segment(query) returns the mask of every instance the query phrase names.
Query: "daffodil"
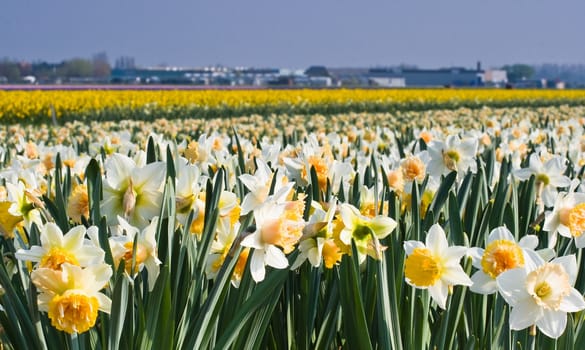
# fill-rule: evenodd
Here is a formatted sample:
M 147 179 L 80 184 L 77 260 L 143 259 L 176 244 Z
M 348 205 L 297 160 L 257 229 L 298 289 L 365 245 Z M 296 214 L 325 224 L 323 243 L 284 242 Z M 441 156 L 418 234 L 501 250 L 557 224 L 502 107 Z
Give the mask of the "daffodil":
M 109 225 L 116 225 L 118 216 L 122 217 L 132 225 L 141 228 L 147 227 L 150 219 L 159 214 L 162 197 L 161 187 L 165 178 L 166 166 L 163 162 L 155 162 L 139 168 L 132 159 L 123 155 L 116 153 L 106 160 L 105 164 L 106 176 L 103 188 L 103 199 L 100 204 L 102 214 L 106 216 Z
M 272 182 L 275 174 L 269 166 L 261 159 L 256 159 L 256 164 L 257 168 L 254 175 L 246 174 L 239 175 L 240 180 L 249 191 L 244 198 L 242 202 L 242 215 L 245 215 L 256 208 L 260 206 L 267 200 Z M 277 176 L 274 191 L 277 192 L 286 185 L 292 187 L 292 183 L 288 184 L 283 172 L 276 172 Z
M 578 184 L 579 180 L 574 180 L 568 193 L 562 192 L 558 194 L 552 210 L 546 213 L 543 229 L 548 232 L 549 238 L 549 247 L 556 245 L 556 234 L 558 233 L 562 236 L 575 239 L 575 244 L 577 248 L 581 248 L 585 247 L 585 220 L 585 193 L 579 192 L 573 192 L 574 188 Z
M 333 237 L 333 233 L 334 227 L 333 222 L 337 209 L 337 199 L 333 198 L 328 204 L 326 212 L 319 203 L 313 202 L 314 211 L 311 216 L 298 246 L 299 255 L 291 267 L 293 270 L 299 267 L 304 261 L 308 260 L 313 267 L 319 267 L 324 260 L 325 267 L 330 269 L 341 260 L 342 253 L 335 243 Z
M 497 276 L 497 285 L 500 293 L 511 307 L 509 319 L 510 329 L 519 330 L 535 325 L 543 333 L 549 337 L 556 339 L 562 335 L 566 327 L 567 317 L 567 312 L 575 312 L 585 309 L 585 302 L 582 295 L 573 286 L 577 277 L 578 269 L 575 256 L 571 255 L 557 258 L 547 263 L 542 260 L 538 261 L 536 267 L 530 268 L 526 266 L 506 271 Z
M 439 140 L 434 140 L 429 143 L 427 149 L 430 159 L 427 165 L 427 172 L 433 176 L 437 177 L 447 174 L 452 171 L 456 171 L 460 174 L 468 170 L 475 172 L 477 168 L 475 158 L 478 147 L 478 140 L 475 138 L 469 138 L 461 139 L 455 135 L 448 135 L 444 142 Z
M 449 246 L 443 230 L 438 224 L 434 224 L 429 230 L 424 243 L 417 241 L 408 241 L 404 242 L 404 248 L 407 256 L 405 262 L 405 274 L 406 282 L 415 288 L 424 289 L 428 289 L 430 295 L 433 299 L 442 309 L 446 309 L 446 302 L 450 288 L 455 285 L 461 285 L 470 286 L 473 282 L 465 273 L 459 262 L 462 257 L 466 254 L 468 248 L 461 246 Z
M 519 180 L 528 180 L 533 174 L 535 177 L 535 184 L 537 187 L 537 201 L 548 207 L 552 206 L 558 193 L 556 188 L 563 187 L 570 187 L 571 181 L 564 173 L 566 169 L 565 159 L 560 156 L 553 156 L 544 163 L 538 154 L 532 153 L 529 159 L 529 166 L 526 168 L 522 168 L 515 171 L 514 174 Z
M 40 194 L 33 190 L 25 188 L 24 182 L 19 181 L 16 185 L 9 183 L 5 184 L 9 194 L 8 199 L 12 203 L 8 210 L 9 214 L 15 217 L 23 217 L 25 228 L 30 229 L 33 222 L 38 226 L 42 226 L 41 213 L 39 209 L 43 205 L 38 198 Z
M 110 244 L 114 261 L 118 264 L 124 261 L 126 272 L 129 276 L 133 276 L 144 268 L 146 268 L 148 275 L 148 282 L 149 290 L 153 289 L 159 274 L 161 261 L 158 259 L 157 250 L 157 243 L 155 237 L 158 224 L 158 217 L 154 217 L 149 225 L 145 229 L 141 230 L 131 225 L 123 218 L 119 217 L 120 229 L 125 234 L 116 236 L 110 238 Z M 134 241 L 136 241 L 136 248 L 134 257 Z M 131 270 L 134 258 L 134 271 Z
M 82 225 L 71 228 L 64 236 L 61 230 L 56 224 L 50 222 L 42 226 L 40 236 L 41 246 L 31 246 L 29 250 L 19 249 L 15 254 L 18 259 L 23 260 L 30 261 L 38 263 L 38 268 L 46 268 L 56 270 L 60 270 L 63 264 L 66 263 L 77 266 L 85 267 L 103 262 L 105 253 L 102 249 L 92 244 L 90 240 L 85 239 L 86 233 L 90 235 L 97 234 L 98 227 L 92 226 L 87 229 Z
M 218 225 L 217 234 L 212 244 L 210 251 L 210 255 L 207 260 L 206 270 L 206 274 L 209 279 L 215 278 L 219 270 L 223 264 L 231 249 L 240 227 L 239 223 L 232 226 L 228 217 L 219 220 Z M 238 257 L 238 260 L 231 277 L 231 282 L 234 287 L 238 288 L 241 280 L 249 253 L 250 248 L 244 248 Z
M 475 247 L 468 249 L 468 254 L 472 259 L 472 265 L 479 269 L 471 277 L 473 284 L 470 288 L 474 293 L 491 294 L 497 291 L 496 277 L 503 272 L 510 269 L 527 266 L 536 266 L 536 261 L 540 260 L 539 256 L 534 250 L 538 244 L 538 238 L 533 235 L 526 235 L 517 243 L 509 230 L 504 227 L 498 227 L 491 231 L 487 239 L 487 244 L 485 249 Z
M 112 268 L 106 264 L 91 265 L 85 268 L 67 263 L 63 263 L 60 271 L 47 268 L 38 268 L 31 273 L 31 279 L 40 292 L 38 299 L 39 310 L 47 312 L 52 325 L 57 329 L 71 334 L 85 332 L 94 326 L 99 311 L 110 313 L 111 307 L 111 300 L 104 294 L 99 291 L 107 285 L 112 274 Z
M 283 269 L 288 267 L 288 260 L 285 255 L 293 250 L 295 245 L 299 240 L 302 235 L 302 231 L 305 223 L 302 219 L 302 214 L 304 210 L 304 206 L 302 200 L 292 202 L 278 203 L 274 200 L 270 200 L 254 210 L 254 216 L 256 230 L 244 238 L 241 243 L 242 246 L 247 247 L 254 248 L 251 258 L 250 267 L 253 279 L 257 282 L 264 280 L 266 265 L 279 269 Z
M 202 177 L 198 167 L 188 163 L 187 159 L 181 158 L 177 162 L 178 168 L 177 166 L 176 186 L 175 190 L 176 196 L 176 212 L 177 218 L 180 223 L 185 224 L 189 215 L 192 210 L 197 210 L 196 199 L 200 192 Z
M 397 224 L 394 220 L 388 217 L 379 215 L 372 218 L 362 215 L 357 208 L 347 203 L 340 204 L 340 215 L 343 221 L 344 227 L 340 234 L 340 239 L 345 245 L 350 246 L 352 241 L 355 242 L 359 256 L 360 263 L 364 262 L 367 254 L 376 259 L 380 259 L 381 254 L 384 247 L 378 242 L 390 234 L 395 228 Z

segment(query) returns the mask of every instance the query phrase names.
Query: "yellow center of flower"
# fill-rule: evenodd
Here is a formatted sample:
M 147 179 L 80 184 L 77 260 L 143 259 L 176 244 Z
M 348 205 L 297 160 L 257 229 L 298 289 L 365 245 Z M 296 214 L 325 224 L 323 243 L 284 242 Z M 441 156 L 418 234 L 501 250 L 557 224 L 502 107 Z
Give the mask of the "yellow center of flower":
M 328 166 L 326 162 L 323 158 L 316 156 L 310 156 L 308 159 L 309 167 L 309 171 L 311 166 L 315 168 L 316 173 L 319 187 L 322 191 L 326 190 L 328 175 L 328 170 L 329 172 Z
M 67 213 L 75 222 L 80 223 L 82 216 L 88 219 L 89 215 L 89 200 L 87 190 L 87 186 L 84 184 L 75 187 L 71 194 L 70 193 L 67 209 Z
M 549 185 L 550 181 L 550 179 L 547 174 L 540 173 L 536 175 L 536 185 L 541 185 L 545 186 Z
M 243 249 L 239 256 L 233 271 L 233 278 L 238 281 L 242 278 L 246 265 L 250 250 L 249 248 L 244 248 L 246 249 Z
M 333 266 L 340 262 L 342 257 L 343 253 L 340 249 L 335 243 L 333 239 L 328 239 L 323 242 L 322 254 L 324 262 L 325 267 L 329 269 L 333 268 Z
M 568 222 L 571 234 L 575 237 L 579 237 L 585 230 L 585 203 L 580 203 L 569 211 L 568 216 Z
M 443 153 L 443 160 L 445 165 L 448 169 L 453 171 L 457 170 L 457 163 L 458 163 L 460 159 L 460 155 L 458 151 L 456 150 L 451 149 Z
M 136 249 L 135 260 L 135 264 L 134 273 L 137 273 L 139 270 L 139 266 L 148 258 L 148 253 L 144 246 L 137 243 Z M 122 258 L 125 262 L 125 269 L 128 274 L 132 274 L 131 272 L 132 266 L 131 268 L 132 263 L 133 249 L 133 242 L 126 242 L 124 245 L 126 251 Z
M 440 277 L 442 272 L 442 265 L 440 260 L 433 256 L 429 249 L 425 248 L 415 248 L 411 254 L 405 259 L 405 277 L 409 279 L 412 284 L 419 287 L 426 287 L 434 285 Z
M 542 282 L 535 288 L 534 292 L 538 298 L 545 298 L 551 294 L 552 290 L 551 286 L 546 282 Z
M 130 178 L 128 186 L 125 192 L 123 197 L 123 201 L 122 205 L 125 217 L 129 217 L 131 215 L 134 210 L 137 200 L 137 194 L 134 190 L 132 181 Z
M 68 251 L 62 248 L 58 247 L 54 247 L 49 250 L 49 252 L 42 257 L 39 267 L 44 268 L 48 268 L 54 270 L 61 270 L 61 265 L 64 263 L 70 263 L 68 264 L 79 266 L 79 264 L 75 256 Z
M 97 317 L 99 305 L 97 297 L 91 296 L 83 294 L 67 293 L 63 295 L 57 295 L 48 303 L 48 315 L 51 320 L 52 325 L 59 330 L 64 331 L 70 334 L 75 333 L 81 333 L 86 331 L 93 327 Z
M 564 297 L 571 293 L 571 286 L 569 282 L 569 276 L 561 265 L 552 263 L 547 263 L 528 273 L 526 280 L 526 287 L 528 292 L 532 297 L 535 303 L 544 308 L 550 310 L 558 310 Z
M 422 160 L 416 157 L 407 157 L 401 165 L 403 175 L 405 180 L 410 182 L 415 180 L 420 181 L 424 180 L 426 169 L 425 165 Z
M 179 214 L 180 213 L 184 214 L 189 212 L 195 199 L 195 194 L 191 194 L 187 196 L 177 196 L 176 199 L 176 210 Z
M 515 242 L 507 240 L 495 240 L 487 246 L 482 257 L 481 263 L 483 271 L 491 277 L 495 279 L 500 273 L 513 268 L 524 266 L 524 257 L 521 249 Z

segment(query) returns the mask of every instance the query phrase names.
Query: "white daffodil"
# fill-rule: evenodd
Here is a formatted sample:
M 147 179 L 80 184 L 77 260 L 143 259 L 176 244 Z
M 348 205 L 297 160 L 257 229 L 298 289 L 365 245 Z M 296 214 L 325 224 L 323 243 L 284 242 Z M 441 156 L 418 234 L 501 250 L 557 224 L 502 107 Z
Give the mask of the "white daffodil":
M 184 225 L 189 215 L 192 210 L 198 210 L 196 203 L 197 196 L 199 195 L 201 187 L 202 176 L 198 167 L 189 163 L 185 158 L 181 158 L 176 162 L 177 166 L 176 186 L 175 190 L 176 194 L 176 210 L 177 220 Z M 195 218 L 198 214 L 196 212 Z
M 553 247 L 556 243 L 557 232 L 561 235 L 570 238 L 575 238 L 575 244 L 577 248 L 581 248 L 585 247 L 585 220 L 585 193 L 577 192 L 573 192 L 574 188 L 580 182 L 577 180 L 573 180 L 571 187 L 568 193 L 562 192 L 558 194 L 552 210 L 546 213 L 543 229 L 548 232 L 549 238 L 549 247 Z
M 94 326 L 99 311 L 110 313 L 111 307 L 111 301 L 105 294 L 98 292 L 106 286 L 112 274 L 112 268 L 107 264 L 92 265 L 84 268 L 67 263 L 63 263 L 61 271 L 45 268 L 38 268 L 31 273 L 31 279 L 35 285 L 41 292 L 38 296 L 38 302 L 39 310 L 47 312 L 52 325 L 59 330 L 72 334 L 85 332 Z
M 98 229 L 95 225 L 87 229 L 82 225 L 74 227 L 64 235 L 61 230 L 56 224 L 49 222 L 40 228 L 41 231 L 40 236 L 41 246 L 31 246 L 29 250 L 19 249 L 14 256 L 21 260 L 36 262 L 39 268 L 46 268 L 56 270 L 61 270 L 62 264 L 67 263 L 72 265 L 85 267 L 104 262 L 105 252 L 101 248 L 91 243 L 91 241 L 84 238 L 87 232 L 90 235 L 97 234 Z
M 126 271 L 129 276 L 133 276 L 144 268 L 146 268 L 148 273 L 148 282 L 149 290 L 153 289 L 159 274 L 161 261 L 157 257 L 157 243 L 155 237 L 158 224 L 158 217 L 154 217 L 149 225 L 141 231 L 136 227 L 130 225 L 127 221 L 120 217 L 118 217 L 120 229 L 125 235 L 114 236 L 110 238 L 110 245 L 114 261 L 118 264 L 123 261 L 125 264 Z M 132 264 L 134 245 L 136 239 L 136 250 L 134 258 L 134 271 L 132 271 Z
M 379 241 L 389 235 L 395 228 L 397 224 L 394 220 L 388 217 L 379 215 L 372 218 L 362 215 L 357 208 L 347 203 L 340 204 L 340 215 L 343 221 L 344 226 L 339 235 L 340 240 L 347 246 L 351 246 L 352 239 L 355 243 L 359 256 L 360 263 L 364 262 L 367 254 L 376 259 L 379 259 L 383 249 Z
M 465 273 L 459 262 L 462 257 L 466 254 L 468 248 L 461 246 L 449 246 L 443 230 L 438 224 L 434 224 L 426 235 L 425 244 L 418 241 L 408 241 L 404 242 L 404 248 L 407 256 L 405 262 L 405 274 L 406 282 L 415 288 L 428 289 L 430 295 L 433 299 L 442 309 L 446 309 L 446 302 L 450 287 L 454 285 L 462 285 L 469 286 L 473 284 L 471 280 Z
M 242 215 L 245 215 L 263 204 L 267 200 L 272 182 L 274 174 L 271 168 L 261 159 L 256 159 L 257 168 L 254 175 L 247 174 L 243 174 L 239 176 L 240 181 L 246 186 L 250 192 L 246 194 L 242 202 Z M 277 172 L 277 176 L 274 191 L 275 193 L 285 186 L 293 187 L 294 183 L 288 183 L 288 184 L 283 172 Z
M 571 181 L 564 173 L 566 169 L 565 159 L 559 156 L 554 156 L 545 162 L 543 163 L 539 155 L 535 153 L 531 153 L 529 160 L 529 167 L 520 169 L 514 171 L 514 175 L 521 180 L 528 180 L 533 174 L 535 177 L 535 183 L 537 187 L 537 201 L 541 201 L 543 205 L 549 207 L 553 205 L 557 194 L 557 187 L 570 187 Z
M 288 260 L 285 255 L 293 250 L 295 245 L 299 240 L 302 235 L 302 231 L 305 224 L 302 218 L 304 207 L 303 200 L 281 203 L 271 200 L 254 210 L 254 214 L 256 229 L 253 233 L 247 236 L 242 240 L 241 245 L 247 247 L 254 248 L 251 258 L 250 268 L 253 279 L 257 282 L 264 280 L 265 274 L 265 265 L 271 266 L 278 269 L 283 269 L 288 267 Z
M 509 230 L 505 227 L 498 227 L 491 231 L 488 237 L 485 250 L 481 248 L 475 247 L 469 249 L 468 254 L 472 259 L 472 265 L 478 269 L 471 277 L 473 284 L 470 288 L 471 291 L 482 294 L 491 294 L 497 291 L 496 277 L 503 272 L 510 269 L 527 266 L 530 268 L 535 267 L 540 258 L 534 250 L 538 244 L 538 238 L 534 235 L 529 235 L 525 236 L 517 243 Z M 542 253 L 551 254 L 550 259 L 554 253 L 552 250 L 547 250 Z
M 448 174 L 452 171 L 456 171 L 462 173 L 468 170 L 475 172 L 477 168 L 475 158 L 478 148 L 478 140 L 474 138 L 466 138 L 462 140 L 457 135 L 449 135 L 444 142 L 439 140 L 434 140 L 429 143 L 427 150 L 430 157 L 430 161 L 427 165 L 427 172 L 433 176 L 437 177 Z
M 497 285 L 500 293 L 511 307 L 509 320 L 511 330 L 520 330 L 535 325 L 547 336 L 555 339 L 561 336 L 566 328 L 567 312 L 575 312 L 585 309 L 585 302 L 580 292 L 573 288 L 577 275 L 578 270 L 575 255 L 570 255 L 557 258 L 548 263 L 541 260 L 537 262 L 537 267 L 530 269 L 528 267 L 512 269 L 501 273 L 497 278 Z
M 132 159 L 123 155 L 116 153 L 106 160 L 105 164 L 106 176 L 103 187 L 103 199 L 100 204 L 102 214 L 106 216 L 109 225 L 116 225 L 118 216 L 124 217 L 131 225 L 143 228 L 147 226 L 150 219 L 159 214 L 162 197 L 161 189 L 166 173 L 166 165 L 162 162 L 155 162 L 139 168 Z

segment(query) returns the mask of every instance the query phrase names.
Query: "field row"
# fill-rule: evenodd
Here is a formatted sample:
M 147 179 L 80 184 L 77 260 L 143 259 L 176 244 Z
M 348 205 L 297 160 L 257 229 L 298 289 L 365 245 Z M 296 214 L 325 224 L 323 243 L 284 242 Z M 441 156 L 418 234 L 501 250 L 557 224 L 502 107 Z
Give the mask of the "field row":
M 115 91 L 111 90 L 65 91 L 0 91 L 0 120 L 35 123 L 53 119 L 82 120 L 88 118 L 98 120 L 115 120 L 134 119 L 151 120 L 157 118 L 175 119 L 180 118 L 195 118 L 228 117 L 256 114 L 333 114 L 349 112 L 384 112 L 402 110 L 450 109 L 463 107 L 476 108 L 483 106 L 502 107 L 531 107 L 585 104 L 585 90 L 539 90 L 423 89 L 368 90 L 360 89 L 351 90 L 341 89 L 337 90 L 256 90 L 220 91 L 216 90 L 200 91 Z

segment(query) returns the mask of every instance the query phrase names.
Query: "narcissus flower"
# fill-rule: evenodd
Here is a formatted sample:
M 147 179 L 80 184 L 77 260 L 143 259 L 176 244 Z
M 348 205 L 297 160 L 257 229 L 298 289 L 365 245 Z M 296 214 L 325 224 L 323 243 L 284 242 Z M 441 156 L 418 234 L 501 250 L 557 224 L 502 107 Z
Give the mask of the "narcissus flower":
M 147 268 L 149 290 L 152 290 L 159 274 L 161 261 L 157 257 L 157 243 L 155 238 L 158 221 L 158 217 L 154 217 L 151 223 L 141 231 L 127 222 L 123 218 L 119 217 L 120 227 L 125 235 L 110 237 L 110 244 L 114 261 L 118 264 L 124 261 L 126 271 L 129 276 L 133 276 L 144 268 Z M 134 271 L 132 271 L 132 263 L 135 239 L 136 241 L 136 250 L 134 258 Z
M 159 214 L 162 197 L 161 189 L 166 173 L 166 165 L 162 162 L 155 162 L 139 168 L 131 158 L 116 153 L 106 160 L 105 164 L 106 176 L 103 189 L 103 199 L 100 204 L 102 214 L 106 216 L 109 225 L 116 225 L 118 215 L 122 217 L 132 225 L 142 229 L 148 225 L 150 219 Z
M 31 279 L 35 285 L 41 292 L 38 296 L 38 302 L 39 310 L 47 312 L 52 325 L 59 330 L 72 334 L 85 332 L 95 325 L 97 317 L 99 311 L 110 313 L 111 301 L 108 297 L 99 291 L 107 284 L 112 274 L 111 266 L 104 264 L 94 265 L 84 268 L 67 263 L 63 263 L 61 271 L 44 268 L 38 268 L 31 273 Z
M 456 171 L 462 173 L 468 170 L 475 172 L 476 168 L 475 156 L 478 149 L 478 140 L 475 138 L 466 138 L 462 140 L 457 136 L 451 135 L 446 138 L 445 142 L 438 140 L 434 140 L 429 143 L 427 148 L 430 160 L 427 166 L 428 173 L 437 177 L 441 175 L 445 175 L 452 171 Z
M 553 206 L 557 194 L 557 187 L 569 187 L 572 181 L 566 176 L 564 174 L 566 168 L 565 159 L 559 156 L 554 156 L 545 162 L 543 162 L 538 154 L 532 153 L 529 159 L 529 167 L 516 170 L 514 174 L 519 180 L 528 180 L 533 174 L 535 177 L 535 184 L 537 187 L 537 201 L 540 202 L 546 206 Z
M 536 266 L 536 261 L 541 259 L 534 250 L 538 244 L 538 238 L 533 235 L 524 236 L 518 244 L 509 230 L 504 227 L 498 227 L 491 231 L 487 240 L 487 244 L 485 249 L 474 247 L 469 249 L 468 254 L 472 259 L 473 266 L 480 269 L 471 276 L 473 284 L 470 288 L 474 293 L 489 294 L 497 292 L 496 277 L 503 272 L 510 269 L 527 266 Z
M 333 239 L 333 233 L 334 227 L 333 220 L 336 214 L 337 206 L 337 199 L 334 198 L 329 202 L 327 211 L 324 210 L 319 203 L 313 202 L 314 211 L 307 226 L 306 226 L 298 247 L 299 254 L 291 267 L 293 270 L 301 266 L 304 261 L 308 260 L 313 267 L 319 267 L 323 259 L 325 267 L 330 269 L 341 260 L 343 254 Z
M 463 285 L 468 286 L 472 285 L 472 281 L 465 273 L 459 262 L 462 257 L 466 254 L 468 248 L 461 246 L 449 246 L 443 230 L 437 223 L 430 228 L 424 244 L 418 241 L 408 241 L 404 242 L 404 248 L 406 252 L 405 271 L 406 282 L 415 288 L 428 289 L 430 295 L 433 299 L 442 309 L 446 309 L 446 302 L 450 287 L 454 285 Z
M 393 219 L 385 216 L 376 216 L 372 218 L 362 215 L 356 207 L 346 203 L 340 204 L 340 215 L 343 221 L 344 227 L 339 236 L 340 240 L 347 246 L 351 246 L 352 239 L 355 242 L 359 256 L 360 263 L 364 262 L 367 254 L 376 259 L 380 259 L 383 248 L 378 239 L 382 239 L 389 235 L 395 228 L 397 224 Z
M 573 187 L 578 184 L 578 180 L 573 180 L 575 181 L 568 193 L 564 192 L 559 193 L 556 200 L 552 211 L 546 213 L 543 229 L 549 233 L 549 247 L 555 246 L 556 240 L 557 231 L 560 235 L 570 238 L 574 237 L 576 247 L 581 248 L 585 247 L 585 235 L 582 234 L 585 232 L 585 193 L 577 192 L 573 192 Z
M 54 270 L 61 270 L 61 266 L 65 263 L 73 265 L 85 267 L 90 265 L 102 263 L 104 259 L 105 253 L 101 248 L 96 246 L 84 238 L 86 234 L 97 234 L 98 229 L 95 225 L 87 229 L 82 225 L 74 227 L 64 235 L 61 230 L 56 224 L 50 222 L 41 227 L 41 235 L 40 233 L 41 246 L 31 246 L 29 250 L 19 249 L 15 254 L 18 259 L 37 262 L 39 268 L 46 268 Z
M 285 255 L 295 249 L 294 246 L 300 239 L 305 223 L 302 218 L 304 207 L 302 200 L 290 202 L 280 203 L 270 200 L 254 211 L 254 217 L 256 226 L 256 230 L 242 240 L 241 245 L 245 247 L 255 248 L 252 253 L 250 267 L 252 276 L 255 282 L 259 282 L 263 280 L 265 276 L 265 265 L 271 266 L 278 269 L 285 269 L 288 265 L 288 260 Z
M 557 338 L 562 335 L 566 327 L 567 317 L 567 312 L 575 312 L 585 309 L 585 302 L 580 292 L 573 288 L 577 275 L 578 270 L 575 255 L 570 255 L 557 258 L 548 263 L 540 260 L 535 268 L 531 269 L 526 267 L 513 269 L 503 272 L 497 278 L 497 285 L 500 293 L 511 307 L 509 319 L 511 330 L 520 330 L 535 325 L 546 335 L 552 338 Z

